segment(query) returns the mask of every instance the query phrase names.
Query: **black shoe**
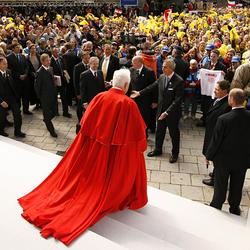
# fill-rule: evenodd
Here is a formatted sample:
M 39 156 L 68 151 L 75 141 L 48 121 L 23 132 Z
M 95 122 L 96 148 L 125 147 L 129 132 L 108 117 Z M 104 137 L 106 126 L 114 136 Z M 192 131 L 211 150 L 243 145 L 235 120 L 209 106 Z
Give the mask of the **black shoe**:
M 33 115 L 33 113 L 29 111 L 24 111 L 23 113 L 27 115 Z
M 0 135 L 6 137 L 10 136 L 5 132 L 3 130 L 1 133 L 0 131 Z
M 205 127 L 205 125 L 204 121 L 200 120 L 196 123 L 197 128 L 198 127 Z
M 20 131 L 21 132 L 16 132 L 14 133 L 15 137 L 20 138 L 25 138 L 26 134 Z
M 174 163 L 177 162 L 178 156 L 171 155 L 170 159 L 169 160 L 170 163 Z
M 233 214 L 240 216 L 241 214 L 241 209 L 239 207 L 235 208 L 231 208 L 230 206 L 229 211 L 232 215 Z
M 56 131 L 52 131 L 51 133 L 50 131 L 50 135 L 55 138 L 59 137 L 58 136 L 55 132 Z
M 5 122 L 5 127 L 13 127 L 13 125 L 14 123 L 7 120 Z
M 212 177 L 210 178 L 214 177 L 214 173 L 212 172 L 210 172 L 209 175 L 209 177 Z
M 68 118 L 72 118 L 72 114 L 68 113 L 64 113 L 63 116 Z
M 41 105 L 40 104 L 36 104 L 35 109 L 37 110 L 41 108 Z
M 202 183 L 209 186 L 214 186 L 214 179 L 210 178 L 211 179 L 204 179 L 203 178 Z
M 146 155 L 149 157 L 157 156 L 162 155 L 162 152 L 157 150 L 154 150 L 150 152 Z
M 81 128 L 81 126 L 78 122 L 78 124 L 76 124 L 76 134 L 78 134 Z

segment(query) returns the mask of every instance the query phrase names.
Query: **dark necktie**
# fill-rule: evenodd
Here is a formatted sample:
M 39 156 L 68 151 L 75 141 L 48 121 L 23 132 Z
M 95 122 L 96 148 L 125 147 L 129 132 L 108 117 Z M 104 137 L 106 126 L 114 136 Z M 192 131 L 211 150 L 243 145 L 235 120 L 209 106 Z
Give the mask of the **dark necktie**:
M 19 63 L 23 62 L 21 61 L 21 57 L 20 54 L 17 54 L 17 58 Z
M 60 71 L 61 75 L 62 73 L 62 69 L 59 59 L 56 59 L 56 62 Z
M 97 77 L 97 72 L 94 72 L 94 75 L 96 79 Z
M 165 89 L 169 88 L 168 87 L 169 79 L 166 75 L 165 87 L 164 85 Z
M 136 78 L 139 78 L 140 74 L 139 70 L 136 70 Z
M 2 74 L 3 78 L 6 79 L 6 72 L 5 72 L 3 73 Z

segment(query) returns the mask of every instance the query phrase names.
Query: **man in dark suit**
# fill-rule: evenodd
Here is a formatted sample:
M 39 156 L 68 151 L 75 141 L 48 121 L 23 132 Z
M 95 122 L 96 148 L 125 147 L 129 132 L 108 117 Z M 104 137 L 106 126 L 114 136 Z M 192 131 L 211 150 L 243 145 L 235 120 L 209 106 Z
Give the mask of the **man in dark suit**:
M 59 79 L 60 86 L 57 86 L 57 94 L 59 91 L 62 104 L 63 112 L 63 116 L 66 117 L 70 118 L 73 116 L 69 113 L 68 108 L 68 103 L 66 94 L 67 82 L 65 78 L 63 70 L 64 70 L 64 66 L 63 61 L 61 57 L 59 57 L 59 49 L 57 48 L 53 48 L 52 51 L 51 63 L 50 65 L 53 69 L 54 76 L 55 76 L 59 77 L 60 81 Z M 59 116 L 58 109 L 58 105 L 57 108 L 57 113 Z
M 68 104 L 71 106 L 72 106 L 72 98 L 74 97 L 75 93 L 73 82 L 73 73 L 75 65 L 79 63 L 80 61 L 78 57 L 75 53 L 72 48 L 72 44 L 71 43 L 67 43 L 63 46 L 65 46 L 67 50 L 65 54 L 63 55 L 63 59 L 65 64 L 65 68 L 67 71 L 70 77 L 69 83 L 67 85 L 67 89 L 66 91 Z
M 230 88 L 230 82 L 225 80 L 224 80 L 217 82 L 214 92 L 216 98 L 213 104 L 208 111 L 206 119 L 206 127 L 204 140 L 202 153 L 205 155 L 209 144 L 211 140 L 218 117 L 223 114 L 228 112 L 232 109 L 231 108 L 228 104 L 228 95 Z M 211 178 L 207 179 L 205 179 L 202 181 L 205 185 L 214 186 L 214 172 L 210 174 Z
M 6 58 L 2 56 L 0 56 L 0 135 L 4 136 L 8 136 L 8 134 L 4 132 L 5 121 L 8 108 L 10 108 L 13 114 L 14 120 L 14 135 L 17 137 L 21 137 L 21 138 L 25 137 L 25 134 L 21 132 L 22 119 L 21 115 L 19 102 L 19 98 L 15 90 L 13 81 L 11 76 L 11 72 L 7 70 L 8 65 L 7 62 Z
M 170 135 L 172 142 L 172 154 L 169 160 L 170 163 L 173 163 L 177 161 L 179 153 L 180 136 L 179 125 L 179 120 L 181 116 L 181 105 L 182 99 L 184 92 L 184 81 L 179 75 L 174 72 L 175 68 L 175 64 L 174 60 L 169 58 L 164 61 L 163 66 L 163 74 L 152 84 L 139 92 L 135 90 L 131 97 L 133 98 L 138 97 L 153 91 L 158 88 L 158 100 L 157 123 L 155 143 L 155 148 L 152 152 L 148 153 L 149 157 L 157 156 L 162 154 L 162 148 L 166 132 L 166 128 L 168 127 Z
M 75 94 L 77 98 L 78 103 L 77 104 L 77 114 L 79 123 L 82 117 L 83 111 L 81 100 L 80 89 L 80 75 L 85 71 L 89 69 L 89 63 L 90 55 L 88 51 L 83 51 L 82 53 L 81 51 L 81 56 L 82 62 L 78 63 L 74 68 L 73 76 L 73 80 L 75 92 Z
M 22 99 L 23 113 L 26 114 L 30 115 L 32 114 L 29 110 L 29 98 L 30 86 L 28 78 L 29 69 L 26 57 L 24 55 L 20 54 L 21 48 L 19 44 L 16 44 L 12 45 L 12 53 L 7 56 L 8 66 L 12 73 L 13 80 L 14 82 L 14 86 L 15 90 L 20 98 L 20 105 Z
M 104 81 L 111 81 L 113 77 L 114 71 L 119 69 L 119 59 L 115 56 L 110 53 L 112 53 L 111 46 L 110 44 L 105 44 L 104 47 L 104 55 L 101 59 L 100 61 L 99 68 L 103 73 Z
M 220 52 L 216 49 L 215 49 L 211 51 L 210 56 L 210 61 L 209 61 L 206 63 L 205 63 L 203 68 L 211 70 L 217 70 L 224 71 L 226 74 L 226 67 L 223 63 L 219 62 L 219 58 Z M 212 104 L 213 102 L 213 100 L 211 96 L 207 96 L 203 95 L 201 97 L 201 102 L 202 116 L 200 120 L 198 121 L 197 126 L 202 127 L 204 127 L 206 124 L 206 118 L 208 110 Z
M 37 75 L 35 83 L 35 90 L 37 95 L 41 102 L 43 113 L 44 120 L 43 118 L 43 120 L 49 132 L 52 137 L 57 137 L 53 124 L 51 120 L 55 117 L 57 110 L 57 93 L 56 88 L 54 83 L 54 79 L 53 70 L 50 66 L 50 59 L 48 54 L 42 54 L 40 58 L 42 65 L 37 72 Z
M 132 63 L 133 67 L 130 69 L 131 75 L 131 81 L 130 85 L 132 90 L 139 91 L 145 88 L 151 84 L 156 80 L 154 72 L 150 69 L 144 66 L 143 64 L 143 60 L 141 56 L 136 56 L 132 59 Z M 150 126 L 151 118 L 151 113 L 152 105 L 157 105 L 157 90 L 156 93 L 149 93 L 139 97 L 135 99 L 136 102 L 143 118 L 147 126 L 147 128 L 152 127 Z
M 105 86 L 102 71 L 98 70 L 99 63 L 99 59 L 96 57 L 91 57 L 89 61 L 89 66 L 90 66 L 89 70 L 84 71 L 80 76 L 80 88 L 81 102 L 83 106 L 84 109 L 86 110 L 91 100 L 99 93 L 105 91 Z
M 206 155 L 207 162 L 209 161 L 213 161 L 215 173 L 215 177 L 214 194 L 210 206 L 221 209 L 226 198 L 226 194 L 228 185 L 228 179 L 230 178 L 228 201 L 230 206 L 229 212 L 240 216 L 241 211 L 239 206 L 241 201 L 243 186 L 246 172 L 250 165 L 250 112 L 244 109 L 243 105 L 245 98 L 243 90 L 235 88 L 229 92 L 229 104 L 232 108 L 232 110 L 218 118 L 212 138 L 207 150 Z

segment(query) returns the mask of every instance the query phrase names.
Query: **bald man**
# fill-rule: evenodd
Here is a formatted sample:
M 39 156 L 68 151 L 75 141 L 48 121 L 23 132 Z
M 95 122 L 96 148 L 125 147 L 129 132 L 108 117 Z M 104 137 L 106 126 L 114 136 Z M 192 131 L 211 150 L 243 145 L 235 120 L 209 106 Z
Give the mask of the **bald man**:
M 244 109 L 243 105 L 245 98 L 243 90 L 235 88 L 230 91 L 229 95 L 228 102 L 232 109 L 231 111 L 219 117 L 217 121 L 213 135 L 205 155 L 208 162 L 209 161 L 213 161 L 215 174 L 214 193 L 210 206 L 221 209 L 226 198 L 226 194 L 228 185 L 228 181 L 230 177 L 229 193 L 228 200 L 230 206 L 229 211 L 234 214 L 239 215 L 241 214 L 240 205 L 242 194 L 242 190 L 247 169 L 250 165 L 250 112 Z

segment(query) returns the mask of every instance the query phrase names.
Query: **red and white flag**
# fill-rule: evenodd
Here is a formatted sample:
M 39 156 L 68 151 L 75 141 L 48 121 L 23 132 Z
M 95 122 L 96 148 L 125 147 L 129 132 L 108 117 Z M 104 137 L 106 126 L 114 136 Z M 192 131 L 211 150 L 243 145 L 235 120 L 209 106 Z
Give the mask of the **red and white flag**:
M 236 6 L 236 2 L 234 1 L 228 0 L 228 7 L 235 7 Z
M 164 21 L 166 22 L 170 22 L 171 21 L 171 17 L 172 9 L 165 9 L 164 14 Z

